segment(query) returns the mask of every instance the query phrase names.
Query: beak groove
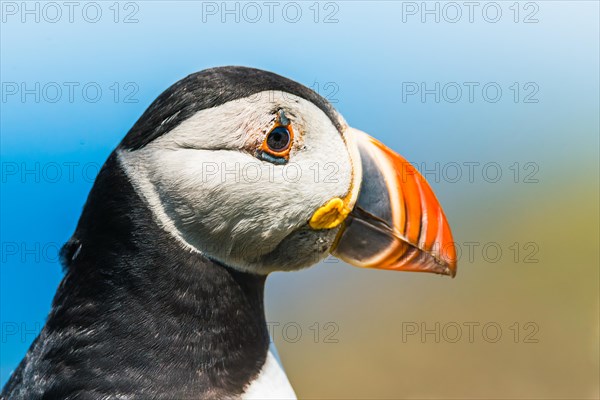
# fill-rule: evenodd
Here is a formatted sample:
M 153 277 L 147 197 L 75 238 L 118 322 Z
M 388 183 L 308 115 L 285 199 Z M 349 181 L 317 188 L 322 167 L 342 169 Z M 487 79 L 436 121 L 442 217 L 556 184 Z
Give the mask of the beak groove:
M 353 265 L 362 267 L 395 270 L 437 273 L 454 277 L 456 273 L 457 263 L 454 245 L 449 225 L 441 207 L 433 192 L 426 181 L 413 166 L 402 157 L 363 132 L 350 128 L 359 150 L 362 175 L 357 199 L 351 212 L 345 220 L 332 251 L 333 255 Z

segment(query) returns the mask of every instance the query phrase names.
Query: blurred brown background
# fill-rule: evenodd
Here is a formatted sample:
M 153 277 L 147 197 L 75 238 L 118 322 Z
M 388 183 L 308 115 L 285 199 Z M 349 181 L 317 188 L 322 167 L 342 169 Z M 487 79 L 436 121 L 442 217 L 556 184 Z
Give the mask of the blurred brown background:
M 591 175 L 583 175 L 519 191 L 505 192 L 492 186 L 484 193 L 466 192 L 464 201 L 444 202 L 444 188 L 435 188 L 448 216 L 458 243 L 475 242 L 472 262 L 463 251 L 456 279 L 422 274 L 356 269 L 335 261 L 298 273 L 279 273 L 270 278 L 267 290 L 268 320 L 281 325 L 273 327 L 275 342 L 287 372 L 300 398 L 366 399 L 371 398 L 545 398 L 599 398 L 599 333 L 598 181 L 590 182 Z M 335 330 L 322 327 L 329 320 L 340 327 L 334 337 L 339 343 L 327 343 L 323 336 Z M 516 260 L 514 251 L 508 248 L 517 241 L 521 248 Z M 495 263 L 496 255 L 497 243 L 503 251 L 501 259 Z M 315 322 L 319 322 L 321 336 L 315 340 Z M 482 249 L 485 243 L 494 243 L 486 256 Z M 295 323 L 303 329 L 300 340 Z M 538 247 L 522 248 L 529 241 Z

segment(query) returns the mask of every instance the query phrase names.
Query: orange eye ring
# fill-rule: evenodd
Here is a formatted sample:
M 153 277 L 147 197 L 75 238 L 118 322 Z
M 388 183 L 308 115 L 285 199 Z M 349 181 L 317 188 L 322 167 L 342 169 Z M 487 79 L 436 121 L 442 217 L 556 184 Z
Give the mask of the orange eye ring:
M 265 153 L 277 158 L 289 159 L 289 153 L 290 153 L 294 138 L 294 133 L 291 124 L 284 125 L 280 123 L 276 123 L 266 136 L 260 147 L 260 150 Z

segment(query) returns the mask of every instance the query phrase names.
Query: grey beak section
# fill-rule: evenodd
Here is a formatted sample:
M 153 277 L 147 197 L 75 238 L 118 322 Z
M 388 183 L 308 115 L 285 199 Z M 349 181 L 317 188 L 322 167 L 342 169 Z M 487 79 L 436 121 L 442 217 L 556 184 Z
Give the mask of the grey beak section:
M 374 257 L 382 252 L 391 245 L 393 239 L 389 234 L 392 223 L 392 212 L 390 206 L 390 200 L 385 179 L 371 155 L 364 148 L 364 144 L 358 143 L 361 159 L 363 177 L 357 201 L 352 211 L 345 220 L 343 230 L 338 239 L 337 245 L 333 253 L 337 257 L 353 265 L 361 266 L 365 261 Z

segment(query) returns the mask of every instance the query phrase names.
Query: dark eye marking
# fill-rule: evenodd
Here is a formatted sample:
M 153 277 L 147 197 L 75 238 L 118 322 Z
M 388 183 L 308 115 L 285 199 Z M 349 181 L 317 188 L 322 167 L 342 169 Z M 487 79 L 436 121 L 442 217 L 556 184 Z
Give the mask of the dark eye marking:
M 289 161 L 285 158 L 277 157 L 273 156 L 268 153 L 260 151 L 257 157 L 265 161 L 278 165 L 283 165 L 287 163 Z
M 258 157 L 266 161 L 278 164 L 285 164 L 289 159 L 289 155 L 294 139 L 294 132 L 290 121 L 285 114 L 283 110 L 278 110 L 277 114 L 277 118 L 273 126 L 266 136 L 258 150 Z

